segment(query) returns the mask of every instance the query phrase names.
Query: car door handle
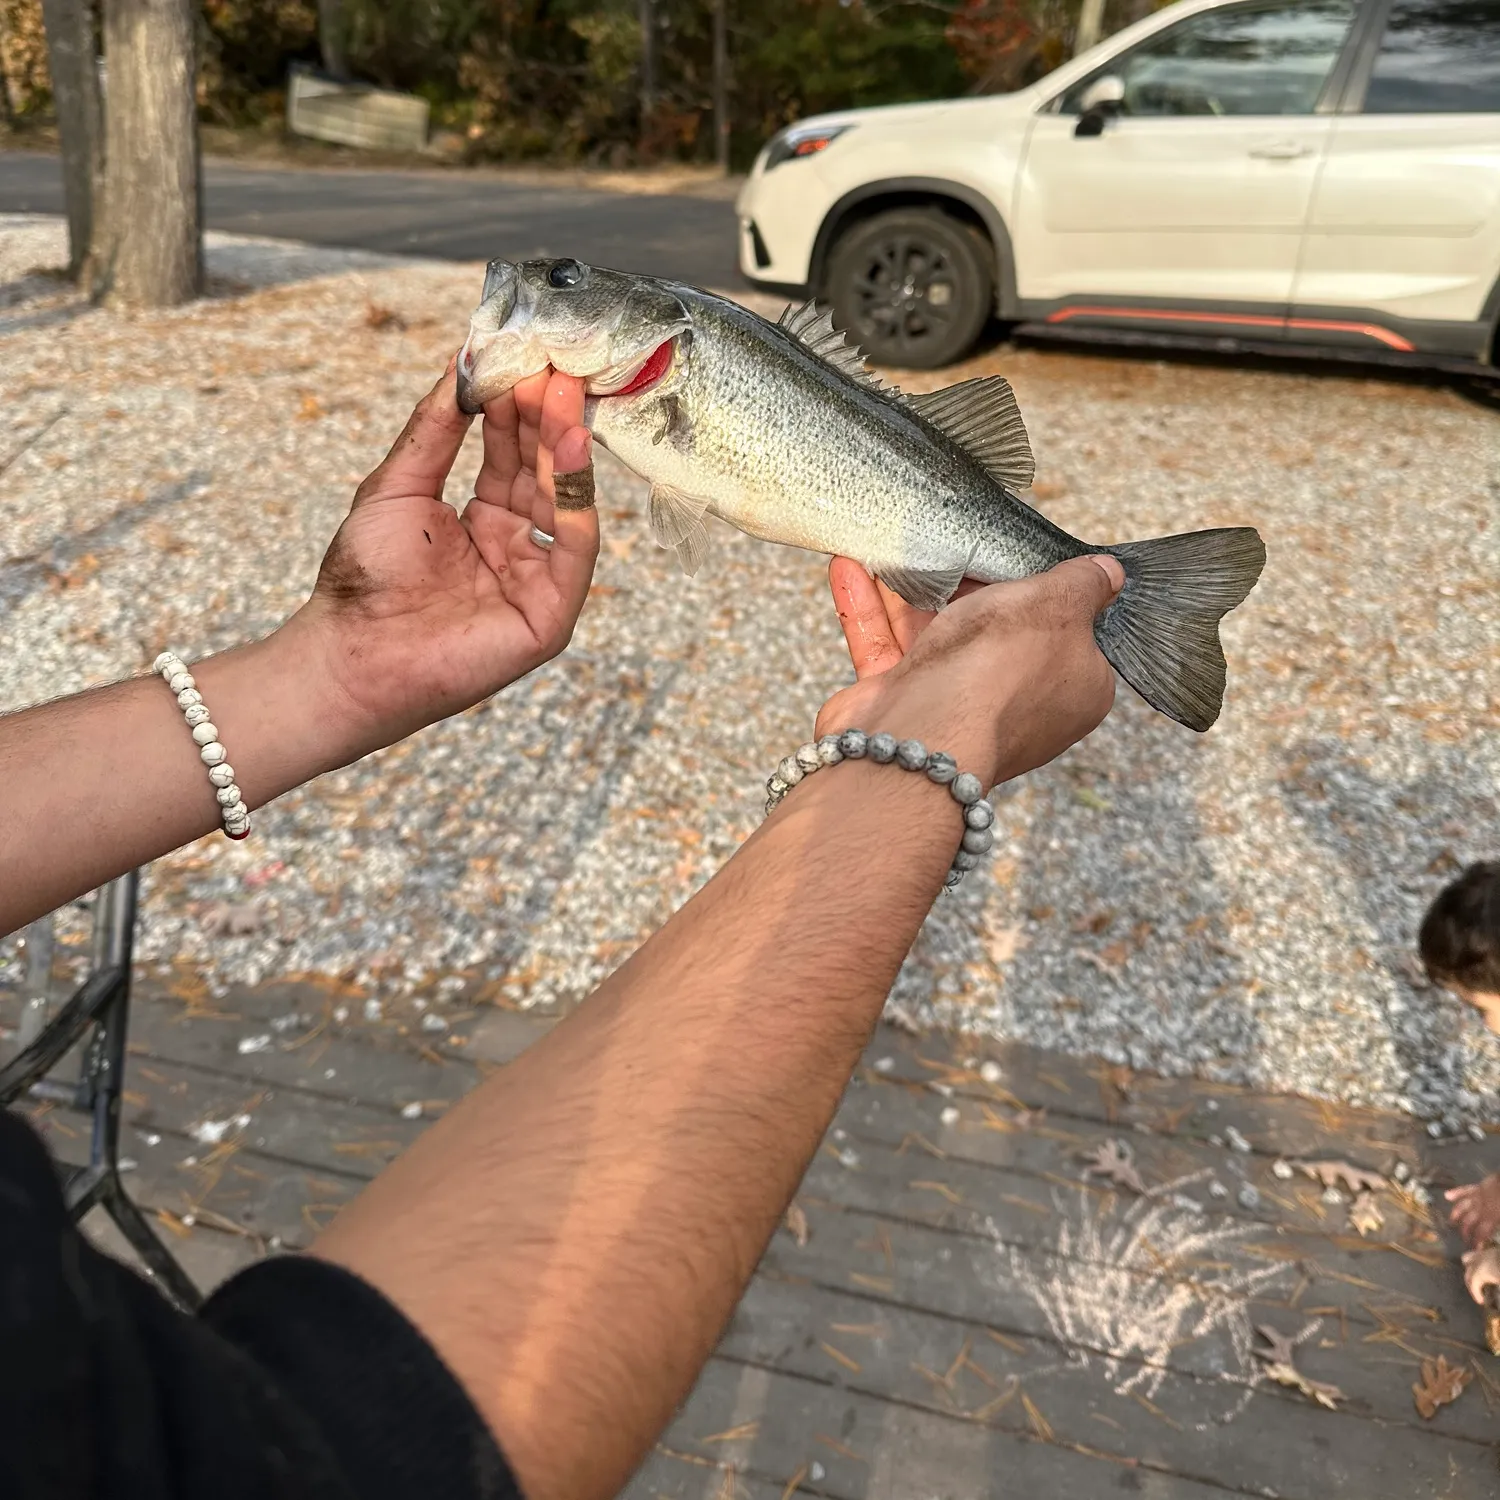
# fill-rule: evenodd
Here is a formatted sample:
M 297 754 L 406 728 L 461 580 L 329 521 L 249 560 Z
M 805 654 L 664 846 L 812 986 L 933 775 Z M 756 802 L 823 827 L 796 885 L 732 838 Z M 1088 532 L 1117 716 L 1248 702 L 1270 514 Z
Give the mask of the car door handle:
M 1303 143 L 1291 141 L 1277 141 L 1250 148 L 1249 155 L 1255 158 L 1274 160 L 1289 160 L 1311 155 L 1313 148 Z

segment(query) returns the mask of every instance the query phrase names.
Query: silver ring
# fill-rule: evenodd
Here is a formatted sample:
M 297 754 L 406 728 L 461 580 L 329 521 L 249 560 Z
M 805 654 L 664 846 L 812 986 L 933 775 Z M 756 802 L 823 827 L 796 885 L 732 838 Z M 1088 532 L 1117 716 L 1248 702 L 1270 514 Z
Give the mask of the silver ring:
M 554 537 L 533 525 L 530 531 L 530 539 L 536 545 L 545 549 L 550 549 L 554 543 Z

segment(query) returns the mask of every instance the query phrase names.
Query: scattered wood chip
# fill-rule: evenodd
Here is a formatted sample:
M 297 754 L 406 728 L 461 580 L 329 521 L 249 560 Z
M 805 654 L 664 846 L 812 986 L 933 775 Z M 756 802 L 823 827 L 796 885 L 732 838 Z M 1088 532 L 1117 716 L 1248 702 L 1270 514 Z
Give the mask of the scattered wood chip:
M 752 1439 L 758 1435 L 760 1423 L 757 1419 L 699 1439 L 700 1443 L 707 1444 Z
M 1268 1363 L 1265 1369 L 1266 1376 L 1280 1384 L 1296 1389 L 1313 1401 L 1329 1409 L 1336 1409 L 1337 1403 L 1345 1398 L 1340 1388 L 1332 1384 L 1313 1381 L 1289 1364 L 1279 1363 Z
M 1421 1366 L 1421 1379 L 1412 1386 L 1415 1405 L 1421 1417 L 1431 1421 L 1440 1406 L 1456 1401 L 1473 1377 L 1473 1372 L 1467 1367 L 1450 1365 L 1444 1356 L 1440 1355 L 1435 1359 L 1424 1359 Z
M 808 1243 L 810 1236 L 809 1224 L 805 1211 L 794 1201 L 787 1209 L 784 1220 L 784 1226 L 791 1235 L 799 1248 L 805 1247 Z
M 208 908 L 202 917 L 202 926 L 207 934 L 214 937 L 251 935 L 260 931 L 268 924 L 267 915 L 257 902 L 232 903 L 219 901 Z
M 1356 1230 L 1360 1236 L 1364 1237 L 1381 1229 L 1385 1222 L 1373 1192 L 1367 1190 L 1357 1193 L 1349 1210 L 1348 1219 L 1350 1226 Z
M 819 1346 L 828 1356 L 857 1375 L 863 1371 L 860 1363 L 848 1355 L 826 1342 L 820 1341 Z
M 1029 1396 L 1023 1392 L 1021 1396 L 1022 1404 L 1029 1423 L 1035 1435 L 1044 1442 L 1054 1442 L 1054 1432 L 1050 1424 Z
M 1387 1187 L 1387 1179 L 1381 1174 L 1358 1167 L 1344 1160 L 1320 1160 L 1316 1161 L 1298 1160 L 1290 1163 L 1306 1175 L 1321 1183 L 1326 1188 L 1337 1188 L 1344 1185 L 1352 1193 L 1375 1192 Z
M 1135 1164 L 1129 1143 L 1111 1138 L 1093 1152 L 1084 1154 L 1084 1176 L 1101 1175 L 1114 1185 L 1128 1188 L 1138 1194 L 1145 1195 L 1147 1188 Z

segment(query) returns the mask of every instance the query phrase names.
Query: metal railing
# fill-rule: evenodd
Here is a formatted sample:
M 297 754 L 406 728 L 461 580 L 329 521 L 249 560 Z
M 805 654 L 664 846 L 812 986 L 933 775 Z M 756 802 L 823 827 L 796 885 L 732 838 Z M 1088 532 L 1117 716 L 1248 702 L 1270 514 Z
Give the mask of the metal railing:
M 120 1122 L 139 872 L 133 871 L 101 888 L 95 898 L 91 970 L 53 1015 L 49 1011 L 52 940 L 51 918 L 35 925 L 28 942 L 28 976 L 24 986 L 19 1053 L 0 1070 L 0 1107 L 29 1097 L 83 1113 L 90 1121 L 88 1163 L 63 1168 L 63 1191 L 69 1212 L 75 1223 L 96 1206 L 104 1210 L 131 1245 L 154 1280 L 178 1305 L 194 1310 L 202 1296 L 126 1192 L 119 1167 Z M 48 1075 L 82 1041 L 77 1081 L 69 1082 Z

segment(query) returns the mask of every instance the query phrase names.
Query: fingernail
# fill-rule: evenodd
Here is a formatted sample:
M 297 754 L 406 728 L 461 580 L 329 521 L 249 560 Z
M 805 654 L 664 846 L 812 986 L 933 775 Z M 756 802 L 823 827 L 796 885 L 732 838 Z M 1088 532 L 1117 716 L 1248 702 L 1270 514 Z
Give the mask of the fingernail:
M 1091 554 L 1089 559 L 1101 569 L 1109 580 L 1112 594 L 1118 594 L 1126 580 L 1125 570 L 1119 560 L 1109 554 Z

